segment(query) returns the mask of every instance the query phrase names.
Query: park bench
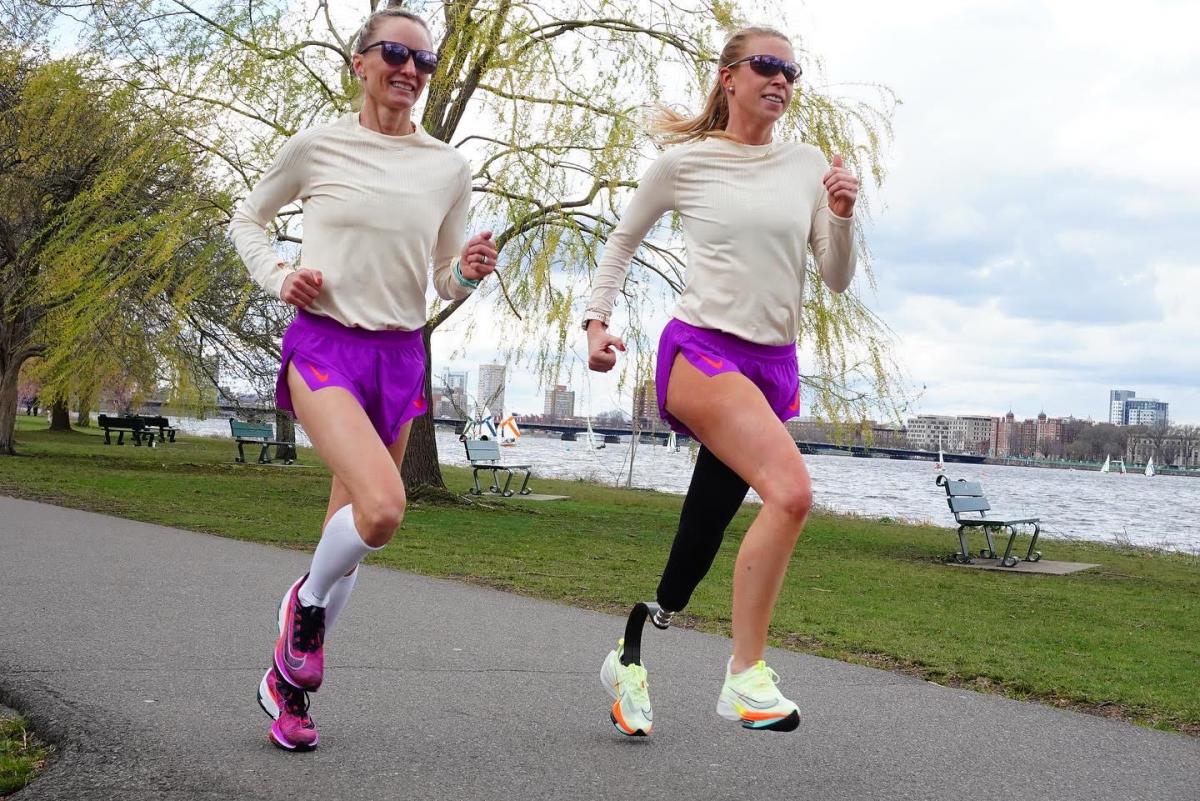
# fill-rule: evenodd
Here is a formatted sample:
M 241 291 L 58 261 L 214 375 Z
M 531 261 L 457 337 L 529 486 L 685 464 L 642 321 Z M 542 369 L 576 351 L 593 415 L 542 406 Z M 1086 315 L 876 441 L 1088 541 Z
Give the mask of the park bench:
M 1041 553 L 1034 550 L 1040 534 L 1040 517 L 1026 517 L 990 516 L 986 514 L 991 508 L 979 482 L 971 482 L 961 479 L 952 481 L 942 474 L 936 477 L 936 483 L 946 489 L 947 503 L 957 522 L 960 551 L 951 555 L 950 559 L 963 564 L 971 564 L 972 560 L 966 538 L 967 528 L 981 528 L 985 535 L 987 548 L 979 552 L 979 558 L 998 558 L 992 536 L 994 531 L 1008 530 L 1009 536 L 1003 556 L 999 557 L 999 564 L 1004 567 L 1014 567 L 1019 560 L 1012 553 L 1018 527 L 1033 525 L 1033 534 L 1024 561 L 1035 562 L 1041 559 Z M 969 516 L 973 513 L 979 513 L 978 517 Z
M 533 491 L 528 488 L 531 466 L 527 464 L 502 464 L 499 444 L 496 440 L 473 439 L 464 439 L 467 457 L 473 472 L 474 487 L 469 490 L 471 494 L 482 495 L 483 491 L 478 477 L 480 471 L 490 471 L 492 477 L 489 489 L 494 493 L 498 493 L 505 497 L 510 497 L 515 494 L 510 488 L 513 477 L 513 471 L 524 471 L 524 476 L 520 489 L 516 492 L 522 495 L 528 495 Z M 502 489 L 499 483 L 498 474 L 502 472 L 506 474 L 506 479 Z
M 111 444 L 111 432 L 118 433 L 117 445 L 123 445 L 125 433 L 130 433 L 135 446 L 140 446 L 144 440 L 148 447 L 154 447 L 154 431 L 148 430 L 142 418 L 135 416 L 111 416 L 103 414 L 98 414 L 98 426 L 103 429 L 106 445 Z
M 277 457 L 281 448 L 294 448 L 294 443 L 275 440 L 273 425 L 240 421 L 235 419 L 230 419 L 231 434 L 238 446 L 238 457 L 234 460 L 239 463 L 245 463 L 244 444 L 260 445 L 261 449 L 257 461 L 261 464 L 269 464 L 273 461 L 270 457 L 270 447 L 275 446 Z M 286 458 L 283 463 L 288 466 L 294 462 L 294 458 Z
M 165 442 L 163 441 L 174 443 L 177 430 L 178 429 L 170 425 L 169 420 L 163 416 L 138 415 L 140 416 L 134 416 L 141 420 L 146 428 L 158 428 L 158 443 Z

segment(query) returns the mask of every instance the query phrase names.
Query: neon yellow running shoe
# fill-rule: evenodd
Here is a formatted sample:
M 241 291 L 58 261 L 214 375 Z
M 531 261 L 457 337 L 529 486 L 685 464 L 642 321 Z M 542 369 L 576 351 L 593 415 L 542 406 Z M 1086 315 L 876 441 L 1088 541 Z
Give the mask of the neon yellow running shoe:
M 615 649 L 609 652 L 602 665 L 600 676 L 602 684 L 614 700 L 610 713 L 610 719 L 619 732 L 629 736 L 645 736 L 650 734 L 653 722 L 653 715 L 648 692 L 647 673 L 641 664 L 623 665 L 620 660 L 623 650 L 623 638 Z
M 798 707 L 780 693 L 777 687 L 780 676 L 761 659 L 750 668 L 738 674 L 730 674 L 731 657 L 726 670 L 726 677 L 716 707 L 718 715 L 730 720 L 740 720 L 744 728 L 788 732 L 798 728 L 800 717 Z

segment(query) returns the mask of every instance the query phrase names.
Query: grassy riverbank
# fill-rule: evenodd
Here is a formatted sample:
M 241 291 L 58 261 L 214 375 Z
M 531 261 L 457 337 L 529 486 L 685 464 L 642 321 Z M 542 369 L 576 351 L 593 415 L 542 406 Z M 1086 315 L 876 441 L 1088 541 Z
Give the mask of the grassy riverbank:
M 1089 543 L 1046 541 L 1042 549 L 1049 559 L 1100 563 L 1103 567 L 1066 577 L 1002 574 L 948 567 L 940 561 L 955 545 L 951 530 L 842 516 L 814 515 L 796 551 L 774 620 L 774 645 L 910 673 L 932 681 L 1000 693 L 1200 734 L 1200 698 L 1195 691 L 1195 670 L 1200 661 L 1200 559 Z M 373 559 L 378 564 L 483 584 L 575 605 L 623 613 L 632 601 L 651 597 L 673 536 L 680 496 L 534 477 L 536 491 L 570 496 L 569 500 L 544 503 L 511 500 L 454 507 L 413 505 L 397 539 Z M 0 459 L 0 493 L 290 548 L 312 549 L 323 513 L 329 478 L 312 453 L 301 449 L 301 467 L 235 465 L 230 440 L 182 437 L 178 443 L 153 449 L 105 446 L 98 432 L 48 433 L 41 419 L 19 418 L 19 457 Z M 755 511 L 748 505 L 735 520 L 714 568 L 683 617 L 683 624 L 718 632 L 728 632 L 731 572 L 735 550 Z M 444 467 L 447 485 L 464 491 L 470 480 L 466 470 Z

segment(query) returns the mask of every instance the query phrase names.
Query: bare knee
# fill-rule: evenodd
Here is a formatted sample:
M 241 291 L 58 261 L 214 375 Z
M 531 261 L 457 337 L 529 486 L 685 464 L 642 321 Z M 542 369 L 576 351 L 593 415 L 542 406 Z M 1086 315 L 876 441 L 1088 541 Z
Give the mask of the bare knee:
M 764 504 L 770 504 L 778 511 L 797 524 L 797 535 L 801 526 L 812 509 L 813 501 L 813 496 L 810 482 L 806 480 L 796 480 L 780 484 L 764 497 Z
M 406 507 L 406 500 L 403 490 L 380 493 L 378 497 L 372 498 L 355 505 L 356 521 L 360 535 L 367 545 L 377 548 L 388 543 L 403 520 Z

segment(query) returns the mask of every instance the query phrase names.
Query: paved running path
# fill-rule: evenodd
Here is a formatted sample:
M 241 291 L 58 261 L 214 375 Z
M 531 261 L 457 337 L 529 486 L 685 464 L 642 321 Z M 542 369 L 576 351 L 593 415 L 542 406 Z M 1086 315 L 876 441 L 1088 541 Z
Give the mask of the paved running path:
M 689 631 L 647 632 L 646 647 L 657 726 L 651 738 L 626 739 L 612 730 L 597 673 L 601 659 L 621 631 L 624 620 L 471 586 L 368 567 L 330 644 L 327 683 L 313 701 L 323 745 L 310 755 L 280 752 L 266 741 L 267 720 L 255 703 L 255 689 L 269 658 L 277 597 L 308 564 L 305 554 L 0 497 L 0 701 L 20 709 L 60 746 L 56 764 L 17 799 L 427 799 L 821 799 L 1039 799 L 1200 800 L 1200 740 L 931 684 L 894 674 L 776 650 L 768 657 L 805 715 L 795 734 L 746 732 L 713 712 L 729 641 Z

